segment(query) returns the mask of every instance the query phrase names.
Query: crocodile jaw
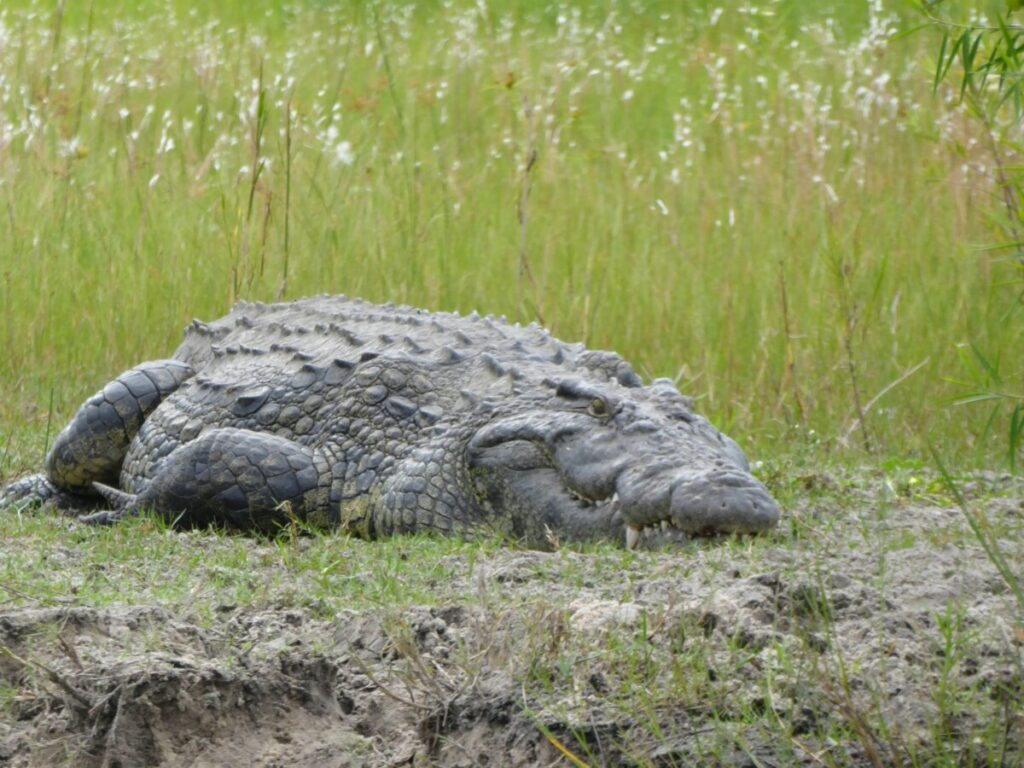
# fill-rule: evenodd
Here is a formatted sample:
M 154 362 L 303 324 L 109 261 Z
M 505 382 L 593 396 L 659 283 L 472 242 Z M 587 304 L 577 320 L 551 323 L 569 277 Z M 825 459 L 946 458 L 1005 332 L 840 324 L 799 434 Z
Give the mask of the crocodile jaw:
M 507 510 L 513 534 L 534 546 L 550 546 L 554 541 L 579 542 L 606 539 L 618 540 L 629 549 L 654 549 L 687 543 L 695 536 L 736 533 L 754 533 L 769 529 L 777 523 L 780 511 L 764 487 L 752 477 L 740 472 L 715 472 L 675 477 L 674 481 L 654 482 L 645 477 L 643 487 L 654 496 L 634 493 L 630 485 L 629 473 L 622 473 L 617 484 L 626 490 L 626 498 L 618 490 L 602 498 L 591 498 L 565 484 L 565 479 L 554 467 L 544 463 L 543 453 L 527 443 L 505 444 L 501 450 L 504 465 L 493 465 L 477 472 L 477 484 L 481 496 L 490 499 L 492 508 Z M 508 462 L 511 455 L 516 455 L 516 462 Z M 668 490 L 659 497 L 661 486 Z
M 718 533 L 757 533 L 773 527 L 779 519 L 779 508 L 764 486 L 750 474 L 735 466 L 721 465 L 691 469 L 653 464 L 628 468 L 617 477 L 616 490 L 622 503 L 624 520 L 629 524 L 640 528 L 665 522 L 689 534 Z

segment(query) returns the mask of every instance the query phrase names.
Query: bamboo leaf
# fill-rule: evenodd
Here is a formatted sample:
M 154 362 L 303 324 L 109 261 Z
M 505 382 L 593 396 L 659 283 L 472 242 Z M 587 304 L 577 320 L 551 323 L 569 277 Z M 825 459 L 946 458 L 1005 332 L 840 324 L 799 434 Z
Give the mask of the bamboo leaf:
M 944 30 L 936 64 L 936 67 L 933 84 L 933 95 L 937 93 L 938 86 L 945 77 L 950 65 L 946 61 L 946 53 L 949 40 L 949 34 L 948 30 Z
M 969 31 L 965 31 L 961 35 L 958 41 L 958 45 L 960 53 L 961 65 L 964 71 L 961 81 L 961 85 L 959 95 L 959 100 L 963 103 L 968 86 L 971 82 L 973 77 L 972 60 L 970 53 L 970 35 Z

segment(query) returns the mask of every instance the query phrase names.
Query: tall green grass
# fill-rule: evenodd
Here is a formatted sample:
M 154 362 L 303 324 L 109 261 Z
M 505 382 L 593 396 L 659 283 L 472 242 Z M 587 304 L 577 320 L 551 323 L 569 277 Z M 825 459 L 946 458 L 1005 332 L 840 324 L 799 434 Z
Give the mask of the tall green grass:
M 975 341 L 1011 360 L 1020 355 L 1020 310 L 998 255 L 975 247 L 987 241 L 993 189 L 983 138 L 949 93 L 932 94 L 935 37 L 896 35 L 915 20 L 898 18 L 895 3 L 819 4 L 774 0 L 719 6 L 713 3 L 549 2 L 320 3 L 42 2 L 19 0 L 0 11 L 0 452 L 14 434 L 18 461 L 34 461 L 49 412 L 60 422 L 94 389 L 127 365 L 170 354 L 191 317 L 215 318 L 239 298 L 270 300 L 326 292 L 542 321 L 562 338 L 618 350 L 647 374 L 675 377 L 709 415 L 762 457 L 812 443 L 821 451 L 918 455 L 926 439 L 963 464 L 989 463 L 1002 454 L 1000 431 L 986 432 L 985 414 L 951 407 L 958 345 Z

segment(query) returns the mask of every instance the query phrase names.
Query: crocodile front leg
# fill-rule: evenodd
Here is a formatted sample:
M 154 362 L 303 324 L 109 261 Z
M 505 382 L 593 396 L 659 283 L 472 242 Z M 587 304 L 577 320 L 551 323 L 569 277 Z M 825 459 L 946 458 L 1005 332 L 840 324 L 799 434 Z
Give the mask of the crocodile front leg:
M 332 469 L 328 461 L 311 448 L 272 434 L 233 428 L 212 429 L 174 450 L 162 463 L 159 471 L 134 495 L 98 483 L 96 487 L 116 509 L 82 518 L 88 523 L 113 523 L 127 515 L 153 511 L 176 523 L 194 526 L 217 525 L 231 528 L 272 532 L 294 519 L 327 526 Z
M 0 491 L 0 506 L 41 504 L 70 512 L 79 512 L 96 506 L 99 500 L 93 487 L 94 482 L 111 483 L 116 481 L 128 447 L 149 414 L 170 394 L 195 373 L 189 365 L 175 360 L 160 360 L 143 363 L 121 374 L 83 404 L 72 420 L 57 437 L 46 459 L 46 472 L 16 481 Z

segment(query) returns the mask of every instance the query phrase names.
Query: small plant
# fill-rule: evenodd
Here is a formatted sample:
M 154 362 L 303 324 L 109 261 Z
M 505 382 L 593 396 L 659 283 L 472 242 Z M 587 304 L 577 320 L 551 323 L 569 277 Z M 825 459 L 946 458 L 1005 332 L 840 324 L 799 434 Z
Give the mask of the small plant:
M 988 559 L 997 570 L 1017 602 L 1019 613 L 1019 621 L 1024 627 L 1024 586 L 1006 556 L 1000 548 L 998 540 L 985 516 L 970 507 L 951 475 L 943 465 L 937 454 L 933 452 L 933 456 L 945 483 L 969 525 L 972 533 L 983 549 Z
M 969 382 L 959 382 L 968 390 L 954 401 L 958 404 L 991 403 L 992 409 L 985 425 L 985 432 L 989 431 L 1001 411 L 1006 407 L 1010 407 L 1008 432 L 1007 463 L 1012 473 L 1017 470 L 1017 458 L 1024 447 L 1024 390 L 1017 391 L 1003 378 L 1001 361 L 997 358 L 989 359 L 978 346 L 972 343 L 959 348 L 962 365 L 969 378 Z

